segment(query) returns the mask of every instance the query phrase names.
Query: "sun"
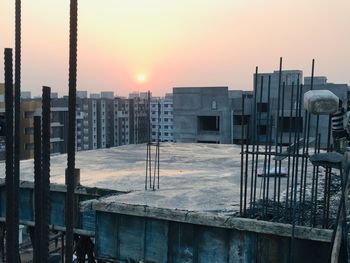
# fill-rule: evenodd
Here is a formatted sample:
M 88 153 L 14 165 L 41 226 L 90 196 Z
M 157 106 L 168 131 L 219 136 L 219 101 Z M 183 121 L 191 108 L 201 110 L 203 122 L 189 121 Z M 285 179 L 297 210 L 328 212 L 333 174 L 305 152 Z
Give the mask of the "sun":
M 141 73 L 137 75 L 137 81 L 140 83 L 144 83 L 146 79 L 145 74 Z

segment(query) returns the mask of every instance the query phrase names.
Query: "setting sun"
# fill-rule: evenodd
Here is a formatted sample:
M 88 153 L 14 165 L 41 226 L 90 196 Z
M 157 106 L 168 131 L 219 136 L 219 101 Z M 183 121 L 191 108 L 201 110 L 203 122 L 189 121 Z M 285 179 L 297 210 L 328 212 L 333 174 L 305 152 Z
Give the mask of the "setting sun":
M 145 75 L 143 74 L 139 74 L 137 77 L 137 81 L 141 83 L 145 82 Z

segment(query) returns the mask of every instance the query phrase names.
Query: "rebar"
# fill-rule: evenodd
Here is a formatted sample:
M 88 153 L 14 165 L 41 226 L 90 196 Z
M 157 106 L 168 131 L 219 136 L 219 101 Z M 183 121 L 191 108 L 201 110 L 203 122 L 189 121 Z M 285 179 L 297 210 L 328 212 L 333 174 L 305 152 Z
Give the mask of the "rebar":
M 75 186 L 75 143 L 76 109 L 76 93 L 77 71 L 77 28 L 78 6 L 77 0 L 70 0 L 70 24 L 69 57 L 69 103 L 68 107 L 69 115 L 68 124 L 67 163 L 66 186 L 67 184 L 66 205 L 66 213 L 65 217 L 66 221 L 66 250 L 65 259 L 66 263 L 72 263 L 73 257 L 73 231 L 75 219 L 75 212 L 74 208 L 75 202 L 74 190 Z
M 6 262 L 16 262 L 17 255 L 16 248 L 16 236 L 15 238 L 16 231 L 16 227 L 14 219 L 15 215 L 14 202 L 14 123 L 13 108 L 14 104 L 13 91 L 13 66 L 12 49 L 6 48 L 4 51 L 4 62 L 5 66 L 4 70 L 5 76 L 4 75 L 5 85 L 5 107 L 6 129 L 6 165 L 5 163 L 6 171 L 5 179 L 6 187 Z

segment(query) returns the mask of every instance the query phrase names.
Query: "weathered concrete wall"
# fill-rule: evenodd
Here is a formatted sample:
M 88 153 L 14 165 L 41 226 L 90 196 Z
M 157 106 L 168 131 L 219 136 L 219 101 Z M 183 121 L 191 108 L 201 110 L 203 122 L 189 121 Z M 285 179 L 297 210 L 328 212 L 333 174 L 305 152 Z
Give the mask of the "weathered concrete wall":
M 228 87 L 204 87 L 202 88 L 173 88 L 173 101 L 174 123 L 174 140 L 177 142 L 186 142 L 209 141 L 217 141 L 221 143 L 230 143 L 231 139 L 231 112 L 228 95 Z M 216 134 L 208 132 L 199 134 L 198 120 L 198 116 L 216 116 L 220 117 L 220 132 Z M 213 108 L 213 102 L 217 105 L 216 109 Z
M 274 262 L 279 263 L 288 262 L 290 238 L 283 236 L 231 229 L 171 221 L 145 217 L 134 216 L 104 212 L 97 212 L 96 245 L 96 256 L 101 259 L 142 262 L 174 262 L 178 263 L 189 262 L 218 263 L 226 262 L 235 263 L 240 262 L 244 263 L 255 262 Z M 328 243 L 324 242 L 301 239 L 295 239 L 295 262 L 319 263 L 327 262 L 327 255 L 329 247 Z
M 237 262 L 262 262 L 276 262 L 281 263 L 289 261 L 291 226 L 286 224 L 274 223 L 255 220 L 194 212 L 118 203 L 106 203 L 102 202 L 94 204 L 96 211 L 96 256 L 101 259 L 142 262 L 202 262 L 206 263 Z M 295 262 L 306 263 L 327 262 L 332 231 L 305 227 L 296 227 L 294 245 Z

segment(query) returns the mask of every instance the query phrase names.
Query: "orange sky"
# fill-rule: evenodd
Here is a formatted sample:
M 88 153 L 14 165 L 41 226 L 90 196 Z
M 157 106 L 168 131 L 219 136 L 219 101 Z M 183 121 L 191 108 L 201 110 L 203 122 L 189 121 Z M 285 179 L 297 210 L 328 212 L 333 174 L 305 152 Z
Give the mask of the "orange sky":
M 79 4 L 78 51 L 78 89 L 94 92 L 105 90 L 112 90 L 119 95 L 127 95 L 130 91 L 150 89 L 155 95 L 161 95 L 172 90 L 172 86 L 192 86 L 227 85 L 232 89 L 252 89 L 252 75 L 257 64 L 265 72 L 277 69 L 280 55 L 284 57 L 285 69 L 304 69 L 304 75 L 309 75 L 312 57 L 316 59 L 316 75 L 326 75 L 331 82 L 342 83 L 350 83 L 350 0 L 201 0 L 130 0 L 126 1 L 114 0 L 81 0 Z M 34 95 L 39 94 L 42 85 L 49 85 L 61 95 L 66 94 L 68 89 L 68 45 L 69 1 L 57 0 L 22 0 L 22 90 L 31 90 Z M 0 0 L 0 49 L 14 45 L 14 1 Z M 137 76 L 141 73 L 145 74 L 146 80 L 144 84 L 137 83 Z M 3 81 L 3 65 L 0 69 L 0 82 Z

